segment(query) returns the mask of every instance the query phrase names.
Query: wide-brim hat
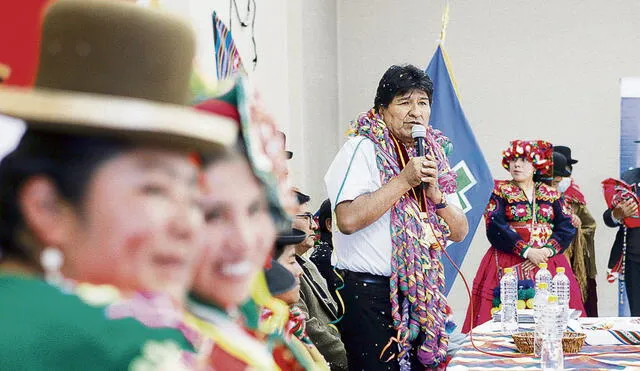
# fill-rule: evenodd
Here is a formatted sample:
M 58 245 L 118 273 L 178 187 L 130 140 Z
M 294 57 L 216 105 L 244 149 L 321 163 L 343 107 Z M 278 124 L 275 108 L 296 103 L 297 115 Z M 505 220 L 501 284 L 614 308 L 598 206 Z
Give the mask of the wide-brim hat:
M 274 296 L 282 294 L 293 289 L 297 284 L 295 276 L 276 260 L 272 259 L 270 264 L 270 268 L 265 269 L 265 277 L 269 291 L 273 297 Z
M 291 230 L 278 234 L 276 241 L 276 248 L 282 248 L 288 245 L 296 245 L 304 241 L 308 236 L 305 232 L 295 228 L 291 228 Z
M 129 2 L 104 0 L 58 0 L 46 10 L 42 30 L 37 77 L 34 88 L 0 86 L 0 113 L 25 120 L 30 128 L 93 135 L 109 135 L 125 139 L 140 140 L 193 150 L 214 148 L 234 144 L 237 138 L 237 127 L 229 118 L 196 111 L 187 106 L 190 99 L 189 86 L 195 49 L 194 35 L 189 26 L 180 19 L 162 11 L 140 7 Z
M 553 176 L 567 177 L 571 176 L 571 171 L 569 171 L 566 157 L 561 153 L 554 150 L 553 155 Z
M 513 160 L 519 158 L 523 158 L 532 163 L 533 166 L 537 173 L 542 176 L 548 177 L 552 176 L 553 164 L 553 147 L 551 143 L 541 140 L 535 140 L 531 141 L 525 140 L 515 140 L 510 143 L 508 148 L 503 151 L 502 156 L 503 154 L 502 164 L 505 169 L 509 170 L 509 163 Z
M 578 160 L 572 158 L 571 150 L 569 147 L 565 146 L 554 146 L 554 152 L 558 152 L 563 155 L 566 159 L 568 165 L 572 165 L 578 163 Z

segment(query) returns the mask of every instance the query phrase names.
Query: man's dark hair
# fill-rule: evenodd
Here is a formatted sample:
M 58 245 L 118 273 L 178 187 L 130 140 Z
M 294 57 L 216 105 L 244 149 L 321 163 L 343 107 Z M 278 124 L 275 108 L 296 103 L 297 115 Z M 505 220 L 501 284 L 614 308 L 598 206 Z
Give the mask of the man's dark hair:
M 331 230 L 326 228 L 326 220 L 331 218 L 332 216 L 331 204 L 329 199 L 325 199 L 316 213 L 316 215 L 318 218 L 318 222 L 321 233 L 327 233 L 331 234 Z
M 295 190 L 296 198 L 299 205 L 303 205 L 307 203 L 311 200 L 310 196 L 307 195 L 297 190 Z
M 374 100 L 374 107 L 377 111 L 381 108 L 386 108 L 392 101 L 394 97 L 404 94 L 412 90 L 419 90 L 423 91 L 428 95 L 430 104 L 432 102 L 433 90 L 433 84 L 431 80 L 424 71 L 412 65 L 408 64 L 406 65 L 393 65 L 385 72 L 380 81 L 377 90 L 376 96 Z

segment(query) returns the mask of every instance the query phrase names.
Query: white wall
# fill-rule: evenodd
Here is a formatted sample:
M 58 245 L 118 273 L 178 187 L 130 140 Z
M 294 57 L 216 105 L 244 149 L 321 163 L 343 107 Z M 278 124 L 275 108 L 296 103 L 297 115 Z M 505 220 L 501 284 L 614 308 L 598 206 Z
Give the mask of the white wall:
M 601 315 L 615 315 L 617 286 L 607 284 L 603 278 L 614 231 L 603 226 L 600 216 L 605 207 L 599 183 L 604 178 L 617 176 L 620 102 L 617 79 L 624 76 L 640 75 L 640 2 L 634 0 L 533 2 L 521 0 L 496 0 L 489 2 L 453 1 L 446 45 L 463 100 L 463 106 L 495 177 L 506 178 L 507 174 L 500 166 L 500 152 L 513 138 L 542 139 L 572 147 L 580 163 L 575 166 L 575 177 L 583 189 L 598 224 L 596 240 Z M 289 146 L 295 153 L 291 165 L 295 183 L 314 197 L 316 206 L 324 196 L 322 176 L 339 147 L 349 120 L 371 107 L 378 79 L 390 64 L 411 63 L 424 67 L 431 58 L 439 33 L 443 1 L 338 0 L 314 1 L 258 0 L 256 27 L 259 63 L 253 77 L 266 103 L 288 136 Z M 214 75 L 210 14 L 214 7 L 228 21 L 228 0 L 167 0 L 162 2 L 191 17 L 198 29 L 200 63 Z M 478 263 L 488 246 L 482 226 L 477 234 L 463 268 L 465 276 L 472 281 Z M 234 23 L 233 32 L 240 52 L 249 68 L 251 55 L 248 32 Z M 451 300 L 457 319 L 463 319 L 468 300 L 458 279 Z M 243 10 L 246 0 L 237 2 Z
M 574 175 L 584 192 L 598 225 L 596 236 L 600 315 L 617 314 L 616 286 L 607 284 L 604 279 L 609 250 L 615 231 L 603 225 L 601 215 L 605 207 L 599 182 L 605 178 L 617 176 L 620 111 L 619 77 L 640 75 L 640 2 L 632 0 L 606 1 L 577 1 L 534 2 L 519 0 L 495 0 L 490 2 L 452 1 L 446 44 L 463 101 L 463 107 L 496 178 L 506 178 L 508 174 L 500 167 L 500 151 L 514 138 L 532 139 L 537 138 L 572 147 L 574 156 L 581 161 L 575 166 Z M 356 114 L 370 107 L 378 80 L 386 68 L 392 63 L 413 63 L 424 68 L 430 60 L 440 28 L 442 1 L 379 1 L 352 0 L 340 3 L 338 25 L 339 29 L 340 119 L 343 125 Z M 462 270 L 471 283 L 480 260 L 488 247 L 483 227 L 478 230 Z M 463 319 L 468 301 L 459 279 L 449 297 L 458 320 Z
M 214 9 L 227 25 L 231 24 L 233 36 L 244 64 L 269 111 L 273 114 L 280 128 L 287 134 L 288 146 L 295 154 L 290 166 L 294 184 L 314 197 L 313 205 L 320 205 L 325 190 L 322 184 L 323 169 L 327 167 L 339 144 L 338 129 L 337 54 L 336 0 L 314 1 L 258 0 L 255 27 L 258 63 L 254 71 L 252 61 L 254 56 L 250 28 L 241 27 L 234 12 L 229 23 L 229 0 L 164 0 L 159 3 L 165 8 L 189 18 L 197 32 L 198 52 L 197 63 L 201 71 L 212 79 L 216 77 L 211 15 Z M 241 16 L 245 17 L 247 0 L 236 0 Z

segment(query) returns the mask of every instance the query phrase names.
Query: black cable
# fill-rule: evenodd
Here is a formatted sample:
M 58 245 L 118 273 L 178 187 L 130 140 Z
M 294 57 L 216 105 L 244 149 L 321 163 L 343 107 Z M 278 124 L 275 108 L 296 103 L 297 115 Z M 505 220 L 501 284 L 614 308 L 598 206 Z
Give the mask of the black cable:
M 244 20 L 241 16 L 236 1 L 238 0 L 230 0 L 229 7 L 229 29 L 231 32 L 233 22 L 232 18 L 232 14 L 235 9 L 236 20 L 237 19 L 242 27 L 249 27 L 248 21 L 251 16 L 251 38 L 253 50 L 254 57 L 252 61 L 253 63 L 253 69 L 255 70 L 258 61 L 257 48 L 255 37 L 255 32 L 256 8 L 256 0 L 247 0 L 247 11 Z

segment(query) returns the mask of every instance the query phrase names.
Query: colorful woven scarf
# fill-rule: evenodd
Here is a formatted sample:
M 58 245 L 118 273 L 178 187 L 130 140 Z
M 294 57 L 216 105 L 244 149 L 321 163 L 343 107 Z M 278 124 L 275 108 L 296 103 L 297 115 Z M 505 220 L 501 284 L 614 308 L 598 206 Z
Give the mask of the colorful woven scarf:
M 418 200 L 405 195 L 390 209 L 391 223 L 392 255 L 390 285 L 393 326 L 399 332 L 394 339 L 399 345 L 398 359 L 401 371 L 411 369 L 410 352 L 415 342 L 421 341 L 416 352 L 418 360 L 426 367 L 434 367 L 445 360 L 449 339 L 448 330 L 452 329 L 451 312 L 443 293 L 445 288 L 443 267 L 440 260 L 442 251 L 448 236 L 448 229 L 443 220 L 436 215 L 434 202 L 426 200 L 428 218 L 424 222 L 420 217 L 421 212 Z M 390 132 L 380 115 L 372 110 L 359 116 L 352 123 L 348 134 L 352 136 L 363 136 L 371 140 L 375 145 L 376 160 L 383 185 L 402 172 Z M 453 193 L 456 189 L 455 173 L 450 169 L 444 148 L 448 148 L 451 142 L 438 131 L 428 126 L 425 146 L 435 155 L 438 166 L 438 183 L 444 193 Z M 411 157 L 415 155 L 415 148 L 405 148 Z
M 289 309 L 289 317 L 282 330 L 284 331 L 283 335 L 286 340 L 289 340 L 293 335 L 306 345 L 313 345 L 313 343 L 306 332 L 306 315 L 302 310 L 292 305 Z M 263 307 L 261 315 L 261 321 L 269 321 L 273 313 L 271 309 Z

